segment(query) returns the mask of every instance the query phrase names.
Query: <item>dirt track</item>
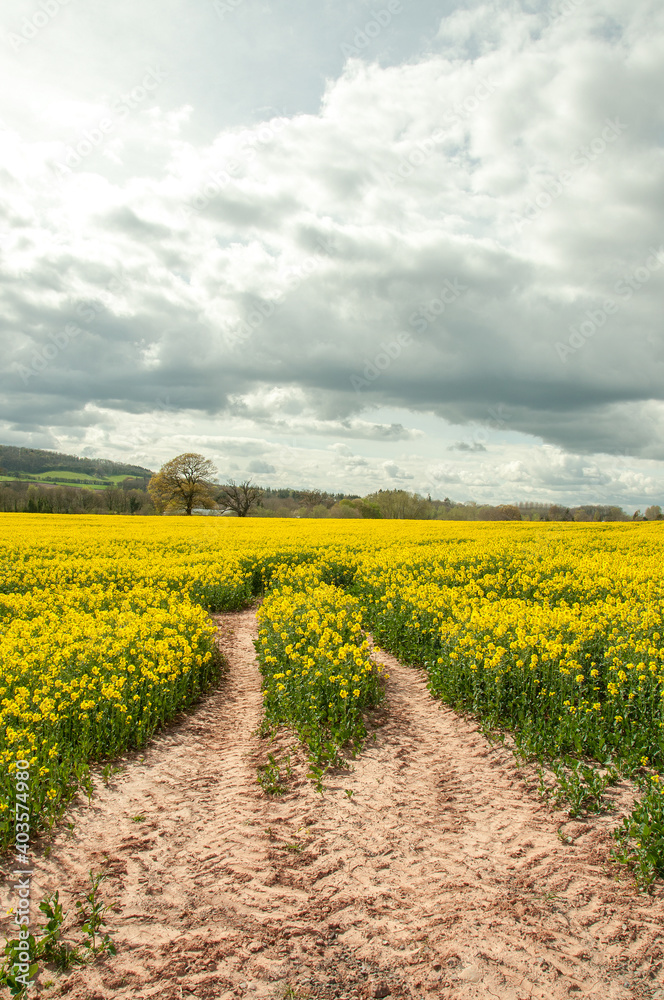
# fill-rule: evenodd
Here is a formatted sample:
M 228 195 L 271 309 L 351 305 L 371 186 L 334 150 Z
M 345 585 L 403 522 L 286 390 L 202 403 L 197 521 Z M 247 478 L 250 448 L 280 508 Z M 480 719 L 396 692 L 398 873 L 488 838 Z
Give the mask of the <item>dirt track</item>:
M 295 773 L 287 796 L 268 799 L 256 782 L 256 764 L 276 748 L 254 735 L 260 716 L 260 691 L 252 644 L 256 625 L 251 612 L 220 616 L 220 641 L 231 666 L 227 680 L 195 713 L 152 742 L 143 762 L 135 760 L 91 801 L 73 811 L 74 831 L 57 836 L 49 859 L 40 861 L 39 891 L 59 887 L 63 896 L 82 895 L 89 867 L 113 873 L 103 890 L 114 906 L 108 920 L 119 955 L 58 979 L 58 985 L 39 995 L 78 998 L 283 998 L 289 985 L 298 997 L 331 998 L 374 996 L 514 1000 L 591 996 L 599 1000 L 664 997 L 663 957 L 664 893 L 641 897 L 609 866 L 605 825 L 565 824 L 566 845 L 556 833 L 564 817 L 548 813 L 505 749 L 491 749 L 475 727 L 429 698 L 422 675 L 383 656 L 390 668 L 385 711 L 377 713 L 375 735 L 350 772 L 328 776 L 322 797 L 305 778 L 304 759 L 282 740 L 278 753 L 290 748 Z

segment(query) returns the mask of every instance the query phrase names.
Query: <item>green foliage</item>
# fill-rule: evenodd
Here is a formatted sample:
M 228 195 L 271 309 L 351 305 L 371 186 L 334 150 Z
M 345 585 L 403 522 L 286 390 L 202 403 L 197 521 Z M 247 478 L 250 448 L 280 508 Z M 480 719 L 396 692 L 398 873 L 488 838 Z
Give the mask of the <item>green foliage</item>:
M 109 762 L 103 766 L 102 773 L 102 778 L 105 785 L 108 785 L 112 777 L 120 773 L 124 770 L 124 767 Z
M 217 505 L 215 499 L 216 489 L 210 479 L 216 472 L 213 463 L 197 453 L 183 453 L 163 465 L 157 474 L 150 479 L 148 490 L 156 509 L 161 513 L 181 513 L 191 516 L 194 508 L 214 509 Z
M 364 503 L 369 511 L 366 516 L 394 519 L 429 519 L 435 516 L 435 511 L 431 501 L 424 498 L 418 494 L 413 494 L 401 489 L 381 490 L 375 493 L 367 495 L 364 499 Z
M 607 546 L 601 533 L 581 534 L 574 525 L 566 547 L 554 552 L 519 545 L 516 531 L 508 545 L 491 549 L 486 536 L 484 552 L 463 551 L 459 559 L 449 547 L 444 558 L 410 552 L 383 573 L 375 564 L 360 567 L 353 588 L 362 601 L 364 617 L 378 642 L 406 662 L 426 668 L 431 693 L 459 710 L 473 713 L 486 733 L 509 732 L 517 757 L 546 763 L 553 781 L 540 772 L 540 794 L 573 817 L 606 809 L 605 789 L 621 775 L 633 775 L 646 765 L 660 767 L 664 762 L 664 721 L 662 693 L 662 609 L 657 573 L 646 598 L 628 573 L 619 583 L 602 565 Z M 623 825 L 620 857 L 629 860 L 643 883 L 662 873 L 664 826 L 660 800 L 651 790 Z
M 61 928 L 67 916 L 63 911 L 62 905 L 59 901 L 59 891 L 56 890 L 53 894 L 47 895 L 41 902 L 39 908 L 47 917 L 47 922 L 43 930 L 43 934 L 37 946 L 37 957 L 54 964 L 61 971 L 66 971 L 75 965 L 83 962 L 79 949 L 61 940 Z
M 316 790 L 317 791 L 322 794 L 324 791 L 323 779 L 329 767 L 323 767 L 311 762 L 309 766 L 308 776 L 312 781 Z
M 28 996 L 28 989 L 25 984 L 25 980 L 33 980 L 38 970 L 38 964 L 36 960 L 37 946 L 33 935 L 29 935 L 26 941 L 18 938 L 6 940 L 3 951 L 4 959 L 0 968 L 0 985 L 7 988 L 11 997 L 23 999 Z M 26 946 L 29 956 L 29 963 L 21 963 L 21 956 L 25 956 Z
M 0 445 L 0 466 L 4 471 L 36 475 L 55 470 L 110 479 L 119 476 L 130 476 L 147 479 L 152 475 L 152 471 L 139 466 L 111 461 L 106 459 L 84 458 L 52 451 L 4 445 Z
M 278 761 L 272 753 L 268 753 L 268 763 L 258 767 L 257 780 L 264 792 L 269 795 L 279 796 L 285 794 L 287 789 L 283 779 L 290 779 L 292 773 L 292 769 L 290 765 L 290 756 L 286 756 L 285 761 Z M 283 777 L 280 769 L 282 764 L 285 764 L 285 771 Z
M 308 749 L 312 762 L 324 767 L 343 763 L 343 748 L 358 749 L 367 734 L 362 711 L 377 704 L 381 698 L 380 667 L 372 662 L 367 640 L 363 634 L 360 601 L 328 580 L 342 578 L 349 583 L 354 574 L 338 564 L 333 553 L 329 558 L 311 566 L 285 567 L 277 573 L 258 613 L 260 628 L 256 647 L 263 678 L 265 719 L 273 726 L 285 724 L 293 728 Z
M 613 833 L 619 845 L 614 854 L 616 860 L 628 864 L 634 871 L 638 883 L 643 887 L 647 887 L 658 877 L 664 876 L 664 783 L 659 775 L 652 775 L 648 781 L 642 798 L 630 815 L 624 819 L 622 825 Z
M 539 768 L 540 784 L 540 794 L 556 808 L 566 808 L 571 818 L 575 818 L 585 813 L 596 813 L 602 811 L 607 806 L 602 797 L 605 789 L 618 780 L 618 773 L 612 766 L 604 773 L 591 766 L 567 756 L 563 761 L 552 761 L 549 766 L 554 778 L 553 787 L 546 782 L 543 769 Z
M 84 900 L 75 902 L 84 934 L 81 947 L 65 942 L 62 937 L 62 927 L 67 917 L 59 898 L 59 891 L 46 895 L 39 904 L 39 909 L 47 919 L 38 938 L 30 934 L 24 942 L 19 938 L 6 940 L 4 948 L 4 960 L 0 968 L 0 985 L 8 988 L 10 996 L 22 1000 L 30 994 L 22 979 L 33 981 L 43 963 L 54 965 L 60 972 L 66 972 L 76 965 L 85 963 L 104 953 L 116 955 L 116 948 L 108 932 L 104 931 L 104 915 L 108 908 L 101 900 L 99 894 L 100 886 L 108 876 L 103 873 L 94 874 L 90 869 L 91 888 Z M 30 962 L 21 966 L 19 955 L 25 955 L 26 949 L 29 955 Z
M 120 487 L 113 484 L 101 485 L 49 485 L 31 481 L 0 482 L 0 511 L 16 513 L 65 514 L 154 514 L 154 507 L 145 489 L 128 488 L 127 481 Z
M 109 875 L 105 873 L 94 874 L 91 869 L 89 875 L 91 883 L 91 887 L 84 901 L 76 901 L 76 907 L 82 920 L 82 929 L 84 933 L 83 946 L 88 949 L 91 955 L 96 955 L 106 952 L 112 955 L 116 955 L 116 945 L 112 942 L 109 932 L 103 932 L 104 916 L 109 907 L 103 903 L 99 896 L 99 888 Z

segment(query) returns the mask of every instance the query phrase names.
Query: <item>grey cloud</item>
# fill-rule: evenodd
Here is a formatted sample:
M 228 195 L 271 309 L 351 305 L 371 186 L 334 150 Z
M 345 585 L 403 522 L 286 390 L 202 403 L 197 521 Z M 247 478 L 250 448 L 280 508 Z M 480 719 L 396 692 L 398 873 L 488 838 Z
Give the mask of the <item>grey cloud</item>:
M 471 443 L 460 441 L 452 445 L 448 446 L 448 451 L 456 451 L 474 453 L 487 451 L 485 445 L 480 442 L 473 442 Z
M 211 438 L 206 441 L 206 447 L 213 447 L 217 450 L 226 454 L 243 455 L 254 455 L 258 456 L 263 455 L 270 451 L 270 445 L 266 442 L 256 440 L 237 438 Z
M 367 440 L 384 459 L 381 443 L 420 440 L 406 413 L 432 414 L 460 428 L 475 423 L 505 435 L 526 434 L 574 454 L 634 456 L 645 462 L 664 459 L 664 346 L 660 332 L 664 265 L 635 280 L 664 226 L 659 148 L 664 70 L 656 43 L 664 15 L 645 0 L 615 0 L 610 31 L 600 2 L 584 0 L 583 17 L 546 17 L 497 2 L 450 10 L 426 50 L 387 64 L 368 60 L 332 72 L 321 105 L 289 114 L 284 126 L 251 146 L 234 177 L 185 218 L 183 209 L 200 199 L 208 174 L 232 155 L 251 116 L 221 117 L 218 135 L 206 139 L 175 103 L 127 123 L 127 146 L 142 138 L 140 170 L 108 166 L 97 156 L 68 184 L 55 188 L 47 168 L 52 151 L 18 135 L 8 173 L 13 209 L 2 244 L 3 358 L 1 414 L 28 435 L 102 419 L 120 424 L 122 414 L 185 413 L 217 425 L 221 416 L 235 420 L 239 439 L 264 434 L 268 458 L 273 434 Z M 84 332 L 25 383 L 19 374 L 68 322 L 77 322 Z M 352 2 L 343 15 L 326 12 L 336 39 L 366 21 L 366 7 Z M 244 31 L 261 20 L 244 4 L 225 28 L 245 52 Z M 458 103 L 490 77 L 493 90 L 470 111 Z M 447 447 L 463 457 L 486 447 L 457 440 Z M 431 24 L 432 8 L 413 2 L 420 24 Z M 371 419 L 377 407 L 397 411 L 398 421 Z M 298 12 L 297 32 L 323 22 Z M 609 139 L 601 139 L 608 120 L 624 122 Z M 411 31 L 405 19 L 392 36 L 395 45 Z M 284 25 L 273 10 L 266 18 L 283 38 Z M 269 100 L 252 86 L 251 109 Z M 67 244 L 54 246 L 53 230 L 67 231 Z M 405 163 L 409 168 L 396 184 L 389 177 Z M 580 343 L 562 359 L 558 344 Z M 412 474 L 391 463 L 384 475 Z M 217 106 L 211 92 L 196 110 Z M 258 50 L 266 52 L 267 37 L 259 31 Z M 312 51 L 311 72 L 323 88 Z M 173 96 L 174 73 L 162 91 Z M 89 320 L 80 312 L 97 303 Z
M 385 462 L 382 466 L 383 470 L 390 479 L 397 480 L 412 480 L 414 476 L 408 473 L 393 462 Z
M 247 467 L 249 472 L 263 474 L 274 474 L 276 471 L 275 467 L 269 463 L 258 460 L 251 461 Z
M 252 227 L 259 230 L 271 230 L 281 225 L 299 206 L 293 196 L 274 196 L 256 192 L 246 193 L 239 191 L 228 193 L 220 193 L 211 198 L 200 210 L 201 215 L 226 224 L 234 229 L 239 228 L 245 230 Z
M 329 435 L 345 437 L 351 439 L 357 439 L 377 441 L 395 441 L 414 440 L 422 436 L 417 430 L 409 429 L 400 424 L 373 424 L 366 421 L 349 419 L 344 421 L 327 421 L 323 423 L 312 422 L 308 424 L 308 432 L 317 435 Z
M 133 239 L 140 240 L 148 239 L 153 240 L 163 239 L 171 236 L 172 232 L 169 227 L 159 223 L 150 222 L 140 217 L 129 206 L 124 206 L 107 213 L 100 218 L 100 224 L 120 231 Z

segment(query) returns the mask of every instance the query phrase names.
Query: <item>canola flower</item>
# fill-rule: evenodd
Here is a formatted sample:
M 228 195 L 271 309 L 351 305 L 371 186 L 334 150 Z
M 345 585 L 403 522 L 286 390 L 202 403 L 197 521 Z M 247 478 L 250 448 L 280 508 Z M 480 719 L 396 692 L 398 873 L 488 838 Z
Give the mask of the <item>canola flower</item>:
M 383 695 L 380 685 L 381 665 L 372 661 L 368 641 L 363 631 L 360 599 L 323 580 L 330 568 L 322 564 L 315 566 L 300 566 L 277 573 L 271 588 L 258 612 L 259 635 L 256 647 L 264 679 L 264 708 L 267 724 L 289 724 L 308 747 L 317 765 L 339 761 L 341 748 L 350 741 L 358 749 L 365 734 L 363 710 L 375 706 Z
M 409 550 L 398 556 L 379 574 L 382 558 L 364 560 L 357 582 L 369 605 L 366 614 L 377 641 L 407 661 L 427 666 L 430 690 L 455 706 L 473 711 L 490 722 L 516 732 L 522 744 L 538 754 L 574 752 L 603 760 L 610 754 L 638 766 L 645 754 L 654 767 L 664 765 L 664 614 L 663 533 L 658 527 L 641 536 L 628 526 L 536 526 L 518 525 L 484 533 L 481 553 L 474 542 L 457 544 L 441 558 L 428 558 L 425 574 Z M 644 552 L 644 536 L 652 543 Z
M 84 590 L 73 586 L 56 594 L 39 589 L 28 595 L 0 595 L 0 819 L 3 835 L 8 834 L 7 817 L 11 807 L 13 778 L 17 759 L 28 759 L 32 778 L 30 807 L 43 826 L 56 816 L 87 774 L 88 761 L 115 756 L 124 750 L 142 746 L 157 727 L 193 701 L 209 684 L 217 668 L 212 643 L 214 628 L 204 610 L 186 598 L 139 587 L 129 593 L 95 585 Z
M 215 671 L 209 610 L 234 610 L 263 594 L 258 645 L 267 722 L 292 725 L 318 760 L 331 759 L 346 742 L 356 746 L 363 736 L 363 713 L 381 697 L 380 674 L 369 654 L 366 632 L 405 661 L 426 666 L 431 693 L 509 731 L 531 751 L 558 759 L 568 753 L 599 760 L 609 757 L 650 773 L 664 770 L 664 532 L 661 524 L 554 524 L 151 518 L 0 514 L 0 749 L 3 764 L 0 809 L 12 814 L 11 767 L 19 756 L 31 759 L 33 813 L 46 826 L 85 775 L 88 763 L 142 744 L 157 727 L 190 702 L 211 682 Z M 3 842 L 11 840 L 11 821 L 0 818 Z M 652 780 L 648 801 L 662 794 L 662 784 Z

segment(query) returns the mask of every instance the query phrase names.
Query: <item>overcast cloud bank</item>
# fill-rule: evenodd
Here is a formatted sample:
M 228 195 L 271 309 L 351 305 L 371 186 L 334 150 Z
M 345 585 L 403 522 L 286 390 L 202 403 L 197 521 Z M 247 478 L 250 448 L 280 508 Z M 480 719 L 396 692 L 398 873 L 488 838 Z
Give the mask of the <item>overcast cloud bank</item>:
M 232 107 L 217 109 L 214 91 L 235 86 L 204 36 L 217 32 L 241 44 L 253 28 L 256 70 L 274 43 L 247 0 L 220 19 L 212 5 L 188 24 L 188 48 L 176 50 L 175 27 L 189 10 L 183 0 L 171 0 L 166 8 L 150 2 L 136 12 L 124 1 L 113 14 L 92 3 L 120 40 L 135 36 L 116 82 L 94 66 L 105 45 L 104 27 L 74 3 L 64 4 L 40 28 L 28 3 L 4 30 L 8 72 L 32 81 L 2 113 L 1 269 L 2 287 L 0 437 L 7 443 L 99 454 L 154 466 L 181 450 L 200 450 L 215 460 L 223 473 L 276 483 L 363 492 L 388 484 L 485 501 L 534 499 L 642 505 L 664 497 L 664 354 L 662 346 L 664 10 L 660 3 L 586 0 L 546 12 L 504 1 L 451 9 L 413 40 L 396 8 L 362 51 L 354 43 L 374 15 L 362 3 L 349 4 L 325 37 L 316 11 L 293 18 L 301 38 L 284 45 L 283 60 L 312 33 L 321 65 L 340 60 L 311 109 L 311 68 L 297 47 L 291 99 L 302 89 L 301 107 L 273 108 L 234 124 Z M 83 51 L 78 71 L 60 74 L 63 38 Z M 198 73 L 204 85 L 190 104 L 185 73 Z M 275 89 L 269 66 L 261 83 L 267 99 Z M 199 125 L 208 103 L 218 127 Z M 431 6 L 419 4 L 423 25 Z

